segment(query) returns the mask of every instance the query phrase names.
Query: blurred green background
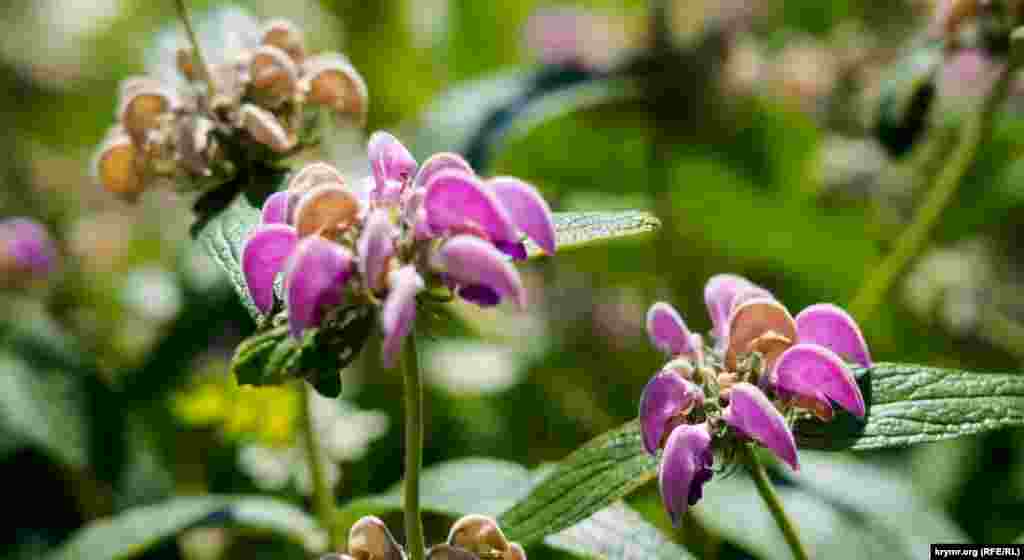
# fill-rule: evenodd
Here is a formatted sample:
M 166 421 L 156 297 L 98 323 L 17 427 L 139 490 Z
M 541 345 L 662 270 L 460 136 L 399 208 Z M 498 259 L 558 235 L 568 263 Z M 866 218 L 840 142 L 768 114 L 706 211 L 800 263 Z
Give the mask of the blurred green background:
M 483 175 L 514 174 L 535 183 L 557 210 L 639 208 L 658 214 L 665 226 L 658 235 L 560 255 L 524 267 L 532 301 L 528 313 L 459 307 L 432 319 L 424 357 L 428 378 L 426 464 L 468 456 L 495 456 L 532 468 L 562 458 L 587 440 L 634 417 L 640 391 L 662 362 L 643 334 L 644 312 L 656 300 L 671 301 L 694 330 L 707 331 L 702 285 L 715 272 L 738 272 L 769 288 L 794 311 L 821 300 L 845 305 L 909 218 L 922 192 L 913 155 L 894 161 L 871 135 L 891 68 L 919 41 L 933 8 L 927 1 L 664 2 L 670 49 L 658 42 L 647 2 L 602 0 L 582 2 L 423 0 L 252 2 L 233 3 L 259 17 L 287 17 L 304 29 L 310 46 L 343 51 L 366 78 L 370 94 L 369 130 L 389 129 L 407 141 L 419 159 L 440 150 L 470 152 Z M 215 266 L 189 243 L 190 201 L 172 193 L 150 190 L 136 206 L 119 202 L 96 185 L 89 172 L 94 150 L 113 121 L 118 81 L 144 71 L 158 30 L 177 24 L 172 2 L 9 0 L 0 7 L 1 216 L 29 215 L 45 222 L 58 239 L 63 266 L 44 286 L 0 296 L 3 326 L 0 365 L 0 480 L 29 494 L 14 505 L 14 522 L 0 526 L 0 557 L 38 558 L 90 520 L 177 494 L 273 492 L 301 504 L 306 480 L 294 443 L 295 395 L 285 390 L 238 388 L 226 373 L 233 347 L 254 327 Z M 923 255 L 896 284 L 880 309 L 862 325 L 876 360 L 924 363 L 983 371 L 1020 371 L 1024 352 L 1024 269 L 1020 266 L 1024 213 L 1019 107 L 1012 102 Z M 929 542 L 946 530 L 946 541 L 1010 542 L 1024 533 L 1024 442 L 1019 431 L 1002 431 L 913 449 L 808 459 L 828 484 L 795 492 L 788 503 L 830 559 L 858 555 L 850 535 L 886 549 L 896 534 Z M 386 489 L 401 478 L 401 378 L 378 367 L 373 343 L 344 375 L 344 399 L 317 403 L 340 502 Z M 705 558 L 769 558 L 778 550 L 756 542 L 773 529 L 743 524 L 762 505 L 717 477 L 685 530 L 673 532 L 652 484 L 630 500 L 648 519 Z M 222 530 L 197 530 L 148 552 L 145 558 L 302 558 L 295 546 Z M 361 132 L 340 131 L 317 153 L 358 178 L 367 173 Z M 190 2 L 196 20 L 223 2 Z M 851 514 L 834 494 L 853 494 Z M 435 522 L 427 539 L 441 539 L 444 524 Z M 835 519 L 814 513 L 828 506 L 840 512 Z M 530 557 L 561 556 L 540 547 Z

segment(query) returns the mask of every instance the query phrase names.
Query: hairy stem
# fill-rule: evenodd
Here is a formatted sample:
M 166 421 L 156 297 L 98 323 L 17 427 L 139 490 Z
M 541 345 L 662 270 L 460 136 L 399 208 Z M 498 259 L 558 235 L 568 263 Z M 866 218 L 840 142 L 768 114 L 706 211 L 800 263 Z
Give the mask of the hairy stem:
M 924 248 L 929 240 L 931 231 L 954 196 L 960 183 L 972 165 L 981 147 L 990 135 L 995 114 L 1006 98 L 1012 81 L 1019 64 L 1011 62 L 999 77 L 997 82 L 978 111 L 969 117 L 963 128 L 960 139 L 947 163 L 935 177 L 934 183 L 910 224 L 895 241 L 891 251 L 880 264 L 874 267 L 849 305 L 849 312 L 860 321 L 866 321 L 879 306 L 897 278 Z
M 415 329 L 413 329 L 404 342 L 402 365 L 404 373 L 405 413 L 406 424 L 405 435 L 405 480 L 403 492 L 404 500 L 404 517 L 406 537 L 406 547 L 410 560 L 424 560 L 425 543 L 420 503 L 420 473 L 422 465 L 423 431 L 423 396 L 417 350 Z
M 333 497 L 331 490 L 327 484 L 323 469 L 322 455 L 319 440 L 316 436 L 311 407 L 311 397 L 309 389 L 304 381 L 300 381 L 297 385 L 300 394 L 301 410 L 301 432 L 304 448 L 313 487 L 313 495 L 314 507 L 322 525 L 328 533 L 330 551 L 340 551 L 343 544 L 344 539 L 335 522 L 335 511 Z
M 799 536 L 797 529 L 785 511 L 778 495 L 775 491 L 764 468 L 753 449 L 751 445 L 743 445 L 743 454 L 760 495 L 768 507 L 776 523 L 780 529 L 796 560 L 808 560 L 809 556 Z
M 192 52 L 193 64 L 200 73 L 202 79 L 206 82 L 208 89 L 208 96 L 212 98 L 215 94 L 215 86 L 201 51 L 200 45 L 191 22 L 185 0 L 175 0 L 175 4 L 180 18 L 185 28 L 188 39 L 192 47 Z

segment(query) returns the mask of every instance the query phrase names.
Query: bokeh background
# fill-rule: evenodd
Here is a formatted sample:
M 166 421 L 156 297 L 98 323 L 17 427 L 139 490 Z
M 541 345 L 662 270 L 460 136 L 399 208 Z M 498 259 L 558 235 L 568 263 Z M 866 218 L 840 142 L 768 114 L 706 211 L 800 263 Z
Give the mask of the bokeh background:
M 795 310 L 820 300 L 846 304 L 914 212 L 936 160 L 914 148 L 898 159 L 878 141 L 878 121 L 887 117 L 885 101 L 914 67 L 907 57 L 922 49 L 934 6 L 925 0 L 702 1 L 662 2 L 662 13 L 641 1 L 322 0 L 189 3 L 197 22 L 218 8 L 293 19 L 314 47 L 344 51 L 366 78 L 370 94 L 369 130 L 387 129 L 406 139 L 418 158 L 443 149 L 467 153 L 484 175 L 515 174 L 535 183 L 557 210 L 638 208 L 654 212 L 664 223 L 660 234 L 567 253 L 525 267 L 532 303 L 527 313 L 458 306 L 432 320 L 423 358 L 428 377 L 426 464 L 470 456 L 494 456 L 532 468 L 558 460 L 589 439 L 634 417 L 640 392 L 662 361 L 643 335 L 644 312 L 657 299 L 673 302 L 694 330 L 708 330 L 702 287 L 711 274 L 735 271 L 767 287 Z M 304 504 L 309 484 L 294 430 L 298 407 L 294 391 L 238 387 L 226 370 L 235 345 L 255 328 L 214 264 L 189 242 L 190 198 L 151 190 L 135 206 L 120 202 L 97 186 L 90 169 L 95 148 L 112 122 L 118 81 L 145 70 L 164 29 L 178 30 L 172 1 L 9 0 L 0 5 L 0 217 L 30 215 L 48 225 L 59 244 L 60 266 L 46 281 L 0 293 L 0 476 L 11 496 L 24 491 L 0 531 L 0 557 L 39 558 L 90 520 L 173 495 L 270 492 Z M 1021 267 L 1024 199 L 1020 104 L 1012 100 L 926 249 L 863 326 L 875 360 L 914 362 L 984 371 L 1020 371 L 1024 357 L 1024 271 Z M 787 489 L 787 503 L 828 558 L 859 557 L 866 545 L 892 551 L 911 541 L 922 558 L 930 541 L 1011 542 L 1024 533 L 1024 442 L 1021 431 L 1001 431 L 904 450 L 808 457 L 806 471 L 822 483 Z M 345 373 L 341 401 L 316 400 L 315 417 L 332 462 L 329 472 L 339 502 L 385 490 L 401 478 L 401 378 L 378 367 L 373 342 Z M 684 530 L 672 530 L 652 484 L 631 498 L 631 504 L 674 539 L 706 558 L 772 558 L 781 553 L 761 505 L 727 476 L 710 484 Z M 302 548 L 267 538 L 202 528 L 156 547 L 146 559 L 303 558 Z M 969 74 L 940 85 L 925 142 L 947 142 L 976 92 Z M 335 162 L 355 178 L 367 174 L 362 133 L 338 131 L 312 156 Z M 539 547 L 530 557 L 561 558 L 561 553 Z M 431 518 L 432 540 L 441 539 L 444 523 Z

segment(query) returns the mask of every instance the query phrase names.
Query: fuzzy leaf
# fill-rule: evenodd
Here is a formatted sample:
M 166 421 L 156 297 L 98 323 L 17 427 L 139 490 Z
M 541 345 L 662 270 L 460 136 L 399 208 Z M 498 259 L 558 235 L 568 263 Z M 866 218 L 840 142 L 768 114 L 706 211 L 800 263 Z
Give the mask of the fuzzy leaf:
M 508 537 L 514 541 L 518 538 L 509 533 L 501 512 L 528 494 L 531 488 L 549 477 L 552 469 L 544 469 L 535 475 L 518 464 L 493 459 L 469 458 L 442 463 L 426 469 L 421 480 L 421 506 L 425 511 L 455 517 L 471 513 L 497 516 Z M 567 528 L 544 538 L 543 544 L 581 557 L 614 560 L 673 560 L 691 558 L 688 552 L 665 538 L 660 532 L 624 503 L 616 502 Z M 348 527 L 363 515 L 379 515 L 402 510 L 401 485 L 397 485 L 384 494 L 358 499 L 340 508 L 336 522 L 343 527 Z
M 522 500 L 500 517 L 501 525 L 510 539 L 525 543 L 534 542 L 570 527 L 626 496 L 655 477 L 657 461 L 644 452 L 637 421 L 632 421 L 593 440 L 570 455 L 556 466 L 550 474 Z
M 108 560 L 133 558 L 166 539 L 171 538 L 190 528 L 213 526 L 243 527 L 248 530 L 263 531 L 278 534 L 306 547 L 312 553 L 323 553 L 324 538 L 315 521 L 295 506 L 272 498 L 240 496 L 203 496 L 199 497 L 180 497 L 149 506 L 131 509 L 113 517 L 94 521 L 74 534 L 66 544 L 50 556 L 48 560 Z
M 868 407 L 866 419 L 862 421 L 844 412 L 838 413 L 831 423 L 808 419 L 798 422 L 795 428 L 799 446 L 809 448 L 862 450 L 904 446 L 953 438 L 1024 424 L 1024 375 L 979 373 L 907 364 L 879 363 L 869 370 L 858 370 L 856 374 Z
M 582 248 L 597 243 L 655 232 L 660 226 L 660 221 L 648 212 L 633 210 L 624 211 L 555 212 L 553 216 L 558 252 Z M 534 258 L 544 254 L 531 240 L 527 242 L 528 258 Z

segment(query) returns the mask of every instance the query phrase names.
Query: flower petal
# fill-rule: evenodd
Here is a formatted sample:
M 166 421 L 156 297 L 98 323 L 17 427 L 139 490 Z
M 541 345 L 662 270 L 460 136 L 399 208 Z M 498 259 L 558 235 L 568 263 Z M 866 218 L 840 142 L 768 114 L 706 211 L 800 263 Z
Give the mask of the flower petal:
M 431 156 L 421 165 L 414 182 L 417 187 L 425 187 L 434 176 L 443 171 L 449 170 L 460 171 L 467 173 L 471 175 L 475 174 L 469 163 L 463 158 L 457 154 L 449 152 L 440 152 Z
M 246 241 L 242 253 L 242 269 L 250 295 L 257 308 L 265 315 L 272 310 L 274 301 L 274 282 L 277 275 L 283 268 L 288 258 L 294 251 L 297 243 L 297 236 L 294 228 L 281 224 L 263 224 L 255 228 Z
M 346 182 L 340 172 L 334 167 L 324 162 L 314 162 L 304 166 L 289 179 L 287 190 L 299 194 L 304 193 L 316 187 L 328 184 L 336 185 L 344 187 Z
M 255 141 L 268 147 L 276 153 L 284 153 L 295 147 L 298 141 L 296 136 L 287 132 L 275 116 L 270 112 L 255 105 L 247 103 L 242 106 L 239 111 L 239 118 L 242 126 Z
M 446 233 L 462 233 L 481 230 L 487 234 L 492 242 L 518 242 L 517 228 L 494 194 L 485 189 L 476 177 L 467 173 L 458 171 L 444 171 L 435 175 L 428 184 L 424 202 L 428 223 L 432 231 L 437 234 Z
M 773 385 L 782 391 L 812 399 L 824 405 L 830 405 L 829 400 L 834 401 L 851 413 L 859 417 L 865 416 L 865 405 L 862 394 L 850 369 L 840 357 L 826 347 L 815 344 L 797 344 L 782 354 L 776 362 L 772 376 Z
M 670 304 L 663 302 L 657 302 L 650 307 L 646 316 L 646 325 L 648 336 L 655 347 L 671 356 L 677 356 L 690 353 L 693 351 L 691 334 L 680 315 Z
M 293 256 L 289 261 L 285 284 L 289 321 L 293 336 L 299 338 L 305 329 L 317 326 L 322 322 L 327 307 L 340 304 L 342 299 L 342 291 L 353 270 L 352 255 L 346 248 L 318 236 L 310 236 L 299 242 Z
M 384 303 L 381 315 L 381 321 L 384 338 L 382 346 L 382 360 L 385 367 L 390 368 L 395 366 L 405 338 L 409 333 L 414 325 L 416 314 L 416 295 L 425 288 L 425 282 L 412 265 L 407 265 L 391 273 L 389 280 L 390 291 Z
M 372 134 L 368 143 L 368 155 L 373 174 L 379 191 L 385 190 L 389 182 L 405 183 L 416 172 L 417 162 L 405 146 L 391 134 L 383 131 L 377 131 Z
M 549 255 L 553 255 L 556 250 L 555 230 L 549 205 L 534 187 L 516 178 L 508 177 L 500 177 L 488 181 L 486 185 L 493 191 L 513 221 L 519 229 Z
M 692 406 L 701 406 L 704 399 L 703 391 L 695 384 L 671 370 L 662 370 L 649 381 L 642 394 L 639 407 L 639 417 L 645 450 L 652 455 L 656 455 L 666 431 L 669 422 L 674 416 L 687 412 Z
M 733 385 L 729 393 L 730 403 L 723 415 L 726 422 L 743 435 L 756 441 L 773 452 L 795 470 L 799 469 L 795 440 L 782 415 L 759 388 L 749 383 L 744 382 Z
M 264 224 L 287 224 L 287 219 L 288 211 L 292 194 L 286 191 L 281 191 L 272 194 L 266 200 L 262 208 L 262 213 L 261 222 Z
M 307 101 L 313 104 L 328 107 L 340 115 L 350 115 L 357 125 L 362 126 L 365 122 L 368 105 L 368 90 L 364 79 L 347 58 L 337 53 L 324 53 L 305 60 L 302 67 L 304 77 L 301 88 L 307 92 Z
M 438 260 L 445 269 L 450 278 L 460 285 L 484 285 L 502 297 L 511 297 L 520 308 L 524 308 L 526 304 L 526 294 L 519 275 L 512 265 L 492 244 L 470 235 L 459 235 L 444 243 L 438 253 Z
M 805 309 L 796 316 L 797 340 L 802 343 L 814 343 L 828 348 L 845 359 L 866 367 L 871 367 L 872 363 L 867 345 L 859 326 L 847 312 L 833 304 L 816 304 Z
M 317 234 L 330 235 L 334 233 L 344 231 L 358 220 L 361 209 L 361 203 L 354 193 L 337 185 L 327 184 L 313 189 L 301 196 L 294 211 L 294 220 L 296 229 L 300 237 Z
M 704 294 L 705 301 L 713 326 L 712 333 L 719 344 L 719 349 L 724 349 L 726 339 L 728 335 L 728 321 L 738 296 L 743 293 L 750 292 L 766 297 L 771 297 L 770 293 L 742 277 L 734 274 L 719 274 L 711 277 L 705 285 Z
M 726 366 L 730 371 L 736 370 L 738 357 L 754 350 L 765 351 L 765 348 L 753 348 L 754 344 L 761 339 L 770 343 L 771 355 L 765 356 L 769 363 L 773 362 L 779 351 L 785 348 L 776 343 L 790 344 L 796 341 L 796 323 L 785 307 L 776 300 L 762 297 L 754 297 L 734 306 L 729 322 L 728 340 L 725 354 Z
M 694 425 L 683 424 L 674 429 L 667 440 L 659 471 L 659 486 L 664 506 L 669 514 L 674 525 L 678 526 L 682 515 L 690 505 L 694 505 L 701 497 L 703 484 L 711 478 L 712 474 L 713 455 L 711 449 L 711 439 L 706 424 Z
M 501 551 L 508 550 L 509 542 L 494 518 L 478 514 L 470 514 L 462 517 L 453 524 L 446 542 L 451 545 L 460 547 L 469 550 L 478 550 L 484 547 Z
M 121 133 L 115 133 L 104 142 L 99 149 L 95 163 L 95 173 L 105 190 L 127 201 L 134 201 L 144 190 L 146 185 L 139 171 L 144 164 L 144 157 L 136 148 L 132 140 L 128 135 Z
M 56 265 L 57 257 L 57 250 L 52 237 L 43 225 L 29 218 L 9 218 L 0 221 L 0 274 L 6 271 L 5 261 L 10 260 L 10 264 L 18 271 L 38 276 L 44 276 L 50 273 Z
M 264 26 L 261 40 L 261 44 L 274 46 L 288 54 L 295 62 L 301 62 L 305 54 L 302 32 L 294 23 L 288 20 L 279 18 L 268 21 Z
M 394 240 L 398 232 L 396 228 L 391 221 L 389 212 L 384 209 L 377 209 L 370 214 L 358 243 L 359 264 L 361 276 L 369 289 L 375 292 L 381 292 L 386 289 L 388 268 L 389 262 L 395 251 Z

